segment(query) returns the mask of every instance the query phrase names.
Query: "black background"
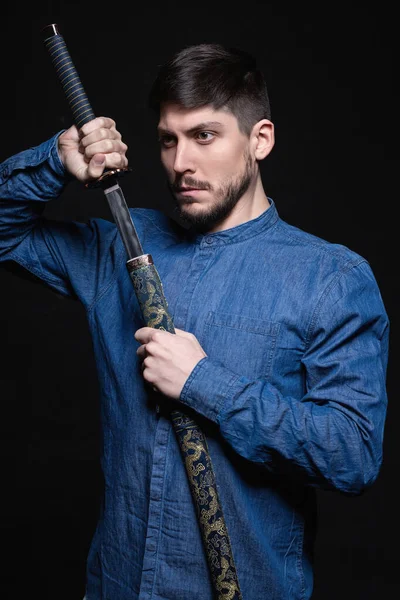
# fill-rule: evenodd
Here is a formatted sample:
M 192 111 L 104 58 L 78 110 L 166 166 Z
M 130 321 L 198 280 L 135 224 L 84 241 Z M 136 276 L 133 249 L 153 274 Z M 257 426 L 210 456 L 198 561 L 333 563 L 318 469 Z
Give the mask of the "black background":
M 201 42 L 221 42 L 254 52 L 267 78 L 276 132 L 276 148 L 261 166 L 265 187 L 284 219 L 327 240 L 344 244 L 368 258 L 375 274 L 391 321 L 391 349 L 388 374 L 389 407 L 385 434 L 383 467 L 376 483 L 366 494 L 355 498 L 324 492 L 318 493 L 320 523 L 316 551 L 314 600 L 348 599 L 361 600 L 397 597 L 399 590 L 398 466 L 399 454 L 395 426 L 399 413 L 397 376 L 399 320 L 397 181 L 399 170 L 399 60 L 397 21 L 391 3 L 379 2 L 369 9 L 364 4 L 263 2 L 225 3 L 149 3 L 35 2 L 29 7 L 8 0 L 1 14 L 1 159 L 40 143 L 73 121 L 39 32 L 48 23 L 58 23 L 96 114 L 112 116 L 129 147 L 128 155 L 133 171 L 122 183 L 129 206 L 155 207 L 170 214 L 171 207 L 159 161 L 154 119 L 146 109 L 146 96 L 159 64 L 183 46 Z M 80 600 L 84 593 L 85 559 L 97 517 L 98 500 L 102 482 L 98 458 L 100 445 L 96 372 L 84 312 L 78 303 L 61 297 L 5 265 L 0 269 L 2 354 L 1 377 L 1 599 L 18 600 L 33 597 L 52 600 Z M 111 219 L 100 190 L 87 191 L 74 181 L 59 199 L 46 206 L 47 217 L 85 221 L 90 215 Z

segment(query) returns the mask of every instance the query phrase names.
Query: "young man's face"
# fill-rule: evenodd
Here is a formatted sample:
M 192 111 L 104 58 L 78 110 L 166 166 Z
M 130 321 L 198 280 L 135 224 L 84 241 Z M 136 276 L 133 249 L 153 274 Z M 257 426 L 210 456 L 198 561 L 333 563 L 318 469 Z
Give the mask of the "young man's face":
M 227 217 L 248 191 L 256 173 L 255 161 L 251 159 L 249 148 L 249 137 L 240 131 L 236 117 L 224 109 L 216 110 L 209 106 L 197 109 L 185 109 L 175 104 L 167 104 L 162 107 L 158 129 L 161 148 L 161 157 L 180 216 L 201 231 L 210 231 Z

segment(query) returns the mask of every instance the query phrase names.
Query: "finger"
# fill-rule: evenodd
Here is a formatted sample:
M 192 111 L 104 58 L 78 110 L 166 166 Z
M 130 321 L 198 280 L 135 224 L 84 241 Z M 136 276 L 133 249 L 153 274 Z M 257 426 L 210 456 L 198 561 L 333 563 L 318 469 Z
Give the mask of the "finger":
M 92 144 L 102 140 L 107 139 L 122 140 L 122 134 L 114 128 L 109 129 L 102 127 L 103 128 L 96 129 L 88 134 L 83 136 L 81 132 L 79 139 L 82 147 L 87 147 Z
M 80 143 L 83 148 L 85 148 L 93 144 L 102 140 L 109 139 L 122 139 L 116 135 L 116 131 L 112 129 L 101 128 L 95 130 L 87 135 L 81 136 Z
M 110 169 L 123 168 L 127 166 L 128 164 L 128 160 L 123 154 L 117 153 L 113 153 L 111 154 L 107 154 L 105 155 L 106 159 L 106 167 Z
M 126 167 L 128 163 L 127 159 L 118 154 L 101 154 L 99 153 L 92 157 L 88 165 L 88 175 L 92 178 L 97 178 L 101 176 L 105 168 L 109 169 L 113 169 L 122 168 Z
M 94 179 L 98 179 L 102 174 L 106 165 L 106 158 L 104 154 L 96 154 L 90 161 L 88 165 L 88 174 L 90 178 Z
M 144 343 L 143 345 L 139 346 L 136 352 L 140 359 L 141 357 L 142 361 L 147 355 L 146 349 L 146 345 Z
M 117 126 L 114 120 L 108 117 L 96 117 L 81 127 L 80 131 L 80 135 L 83 137 L 89 134 L 95 130 L 101 128 L 110 129 Z
M 150 383 L 155 384 L 155 379 L 156 381 L 157 377 L 154 372 L 155 371 L 151 369 L 147 363 L 146 365 L 146 361 L 149 361 L 147 357 L 144 362 L 142 364 L 142 375 L 145 380 Z
M 110 154 L 117 153 L 123 155 L 127 150 L 127 145 L 119 139 L 106 138 L 95 142 L 91 144 L 84 148 L 84 153 L 86 158 L 91 159 L 94 155 L 99 153 Z
M 151 339 L 154 332 L 154 328 L 148 327 L 142 327 L 135 332 L 134 336 L 136 340 L 142 344 L 144 344 L 148 343 Z

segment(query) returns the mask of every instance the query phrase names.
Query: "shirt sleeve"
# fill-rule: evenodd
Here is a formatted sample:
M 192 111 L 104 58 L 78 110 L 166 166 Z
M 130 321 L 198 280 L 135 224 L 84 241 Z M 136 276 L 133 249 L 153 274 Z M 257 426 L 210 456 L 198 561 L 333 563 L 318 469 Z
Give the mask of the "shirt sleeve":
M 375 278 L 367 262 L 363 262 L 337 276 L 334 282 L 322 295 L 313 312 L 308 331 L 308 343 L 302 359 L 305 375 L 306 394 L 301 398 L 287 396 L 269 382 L 261 379 L 253 380 L 236 375 L 224 365 L 205 357 L 196 366 L 186 382 L 181 394 L 181 401 L 209 419 L 219 424 L 221 434 L 237 453 L 250 461 L 263 464 L 269 470 L 283 474 L 288 473 L 315 487 L 338 490 L 351 495 L 359 494 L 374 482 L 381 468 L 384 427 L 387 406 L 386 379 L 388 348 L 389 322 Z
M 57 140 L 61 132 L 39 146 L 31 148 L 11 157 L 0 165 L 0 261 L 15 261 L 57 291 L 68 296 L 78 297 L 86 306 L 90 306 L 104 286 L 108 284 L 118 262 L 123 256 L 122 244 L 114 244 L 118 233 L 114 224 L 102 219 L 92 219 L 85 223 L 48 220 L 43 215 L 46 202 L 59 197 L 70 179 L 59 158 L 57 150 Z

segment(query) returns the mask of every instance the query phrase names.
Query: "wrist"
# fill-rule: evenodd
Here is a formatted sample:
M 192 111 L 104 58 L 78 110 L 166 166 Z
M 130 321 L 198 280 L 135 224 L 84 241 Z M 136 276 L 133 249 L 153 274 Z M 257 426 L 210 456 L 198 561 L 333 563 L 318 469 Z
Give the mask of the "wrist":
M 51 153 L 52 157 L 54 166 L 57 169 L 58 173 L 68 179 L 72 179 L 72 176 L 68 170 L 66 166 L 64 161 L 63 154 L 60 144 L 60 139 L 66 130 L 64 129 L 59 132 L 55 138 L 53 148 L 52 146 Z

